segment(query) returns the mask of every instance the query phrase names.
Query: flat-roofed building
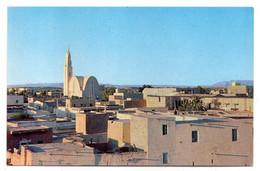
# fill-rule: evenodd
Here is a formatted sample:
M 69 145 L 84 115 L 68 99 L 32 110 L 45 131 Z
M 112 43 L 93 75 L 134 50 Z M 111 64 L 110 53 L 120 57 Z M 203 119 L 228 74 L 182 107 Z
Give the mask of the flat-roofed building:
M 22 95 L 7 95 L 7 106 L 23 106 L 24 104 L 24 96 Z
M 142 107 L 146 107 L 146 102 L 147 101 L 143 100 L 143 94 L 141 93 L 120 93 L 118 88 L 114 91 L 116 92 L 112 95 L 109 95 L 109 101 L 112 102 L 113 102 L 118 105 L 122 105 L 124 109 L 125 108 Z
M 253 98 L 245 97 L 238 97 L 234 95 L 222 94 L 215 95 L 209 94 L 186 94 L 176 93 L 174 94 L 165 96 L 151 95 L 147 96 L 146 99 L 146 103 L 147 107 L 166 107 L 170 110 L 179 109 L 180 106 L 186 101 L 190 101 L 192 100 L 194 96 L 196 96 L 200 97 L 204 107 L 207 109 L 222 109 L 228 111 L 235 110 L 242 111 L 246 111 L 253 112 Z
M 169 88 L 163 87 L 165 88 L 145 88 L 142 93 L 143 93 L 143 96 L 145 100 L 146 98 L 146 97 L 150 95 L 161 96 L 167 96 L 177 92 L 184 94 L 197 94 L 199 93 L 198 88 L 183 87 Z
M 66 106 L 67 108 L 78 107 L 91 107 L 95 106 L 95 99 L 66 99 Z
M 121 119 L 117 120 L 113 120 L 108 122 L 108 130 L 107 134 L 108 140 L 108 147 L 109 149 L 113 149 L 117 147 L 121 147 L 125 145 L 123 144 L 130 144 L 130 120 L 128 119 Z
M 130 116 L 130 132 L 126 132 L 127 136 L 130 134 L 130 145 L 134 146 L 139 151 L 143 151 L 147 152 L 147 165 L 164 165 L 187 166 L 238 166 L 253 165 L 253 122 L 252 118 L 240 119 L 223 118 L 217 117 L 193 115 L 195 116 L 189 116 L 185 115 L 181 116 L 165 114 L 154 114 L 136 113 L 134 114 L 125 114 Z M 116 129 L 114 134 L 122 132 L 124 128 L 121 126 Z M 121 137 L 111 136 L 112 132 L 108 134 L 108 138 L 113 137 L 117 140 L 123 139 Z M 114 128 L 107 128 L 113 132 Z M 110 123 L 109 127 L 113 125 Z
M 146 165 L 147 162 L 146 157 L 146 152 L 136 152 L 114 153 L 98 153 L 94 147 L 87 146 L 83 143 L 77 142 L 69 142 L 65 143 L 58 143 L 42 144 L 28 145 L 22 146 L 21 154 L 11 153 L 7 152 L 8 164 L 11 165 L 21 165 L 44 166 L 98 166 L 96 165 L 105 166 L 120 166 L 125 165 L 131 166 L 142 165 Z
M 13 148 L 19 149 L 22 146 L 20 145 L 29 144 L 50 143 L 52 142 L 52 137 L 53 133 L 52 132 L 52 128 L 45 126 L 34 126 L 30 127 L 8 127 L 7 134 L 7 149 L 11 151 L 13 150 Z
M 227 86 L 228 95 L 229 94 L 233 94 L 239 96 L 244 95 L 248 97 L 253 97 L 253 86 L 244 85 L 240 85 L 240 83 L 238 84 L 239 83 L 234 83 L 233 85 L 233 82 L 231 86 Z
M 88 134 L 93 134 L 107 132 L 107 122 L 109 117 L 107 113 L 91 112 L 87 112 L 89 113 L 77 113 L 76 116 L 76 131 L 77 133 Z

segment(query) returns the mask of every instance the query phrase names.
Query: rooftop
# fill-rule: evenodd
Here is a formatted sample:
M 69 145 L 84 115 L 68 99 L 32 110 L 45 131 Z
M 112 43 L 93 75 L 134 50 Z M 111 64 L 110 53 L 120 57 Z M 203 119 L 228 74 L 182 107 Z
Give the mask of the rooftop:
M 77 155 L 77 152 L 83 152 L 81 151 L 92 153 L 94 152 L 94 148 L 87 146 L 84 145 L 78 142 L 74 142 L 70 143 L 54 143 L 40 144 L 26 145 L 26 148 L 33 152 L 62 152 L 66 153 L 68 151 L 74 151 Z
M 16 134 L 27 133 L 36 132 L 40 132 L 38 131 L 42 132 L 46 131 L 46 130 L 51 128 L 46 126 L 40 125 L 42 126 L 25 127 L 8 127 L 8 129 L 10 132 L 10 134 Z

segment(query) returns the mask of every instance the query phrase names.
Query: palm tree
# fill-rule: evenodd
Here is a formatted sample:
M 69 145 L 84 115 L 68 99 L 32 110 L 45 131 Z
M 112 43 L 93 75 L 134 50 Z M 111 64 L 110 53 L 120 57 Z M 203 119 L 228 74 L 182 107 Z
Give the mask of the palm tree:
M 201 97 L 197 96 L 193 96 L 193 99 L 191 103 L 192 103 L 192 110 L 197 111 L 201 111 L 203 107 L 201 99 Z
M 184 101 L 184 102 L 179 108 L 180 111 L 199 111 L 203 110 L 203 105 L 201 99 L 201 97 L 197 96 L 193 96 L 193 99 L 190 101 Z
M 188 101 L 184 101 L 180 107 L 179 108 L 180 111 L 187 111 L 191 110 L 192 106 L 190 102 Z

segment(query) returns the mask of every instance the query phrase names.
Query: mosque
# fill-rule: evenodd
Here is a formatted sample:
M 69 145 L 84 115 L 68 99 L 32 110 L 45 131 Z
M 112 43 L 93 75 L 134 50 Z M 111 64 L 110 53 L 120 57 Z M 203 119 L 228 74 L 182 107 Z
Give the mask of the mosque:
M 82 98 L 97 99 L 101 99 L 102 95 L 97 79 L 93 76 L 73 76 L 73 70 L 72 66 L 71 55 L 69 49 L 70 48 L 68 48 L 65 59 L 64 72 L 64 80 L 63 91 L 63 95 L 66 96 L 70 97 L 75 96 Z

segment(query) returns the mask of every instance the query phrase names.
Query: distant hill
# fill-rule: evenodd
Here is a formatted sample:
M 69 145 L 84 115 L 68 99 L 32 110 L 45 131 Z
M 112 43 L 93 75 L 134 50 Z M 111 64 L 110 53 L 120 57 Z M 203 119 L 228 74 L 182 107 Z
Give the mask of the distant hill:
M 240 82 L 242 86 L 243 85 L 253 85 L 253 80 L 231 80 L 229 81 L 224 81 L 213 84 L 211 87 L 226 87 L 231 85 L 233 81 L 234 82 Z
M 35 83 L 33 84 L 22 84 L 12 85 L 8 85 L 8 87 L 63 87 L 63 83 Z
M 242 86 L 243 85 L 253 85 L 253 81 L 251 80 L 233 80 L 229 81 L 224 81 L 216 83 L 210 86 L 202 85 L 200 86 L 205 87 L 226 87 L 232 84 L 232 82 L 240 82 Z M 63 83 L 36 83 L 34 84 L 26 84 L 12 85 L 8 85 L 8 87 L 63 87 Z M 105 86 L 106 87 L 110 87 L 112 86 L 122 88 L 132 88 L 141 87 L 144 85 L 115 85 L 107 83 L 105 84 L 100 83 L 100 84 Z M 195 87 L 197 86 L 181 85 L 152 85 L 152 87 Z

